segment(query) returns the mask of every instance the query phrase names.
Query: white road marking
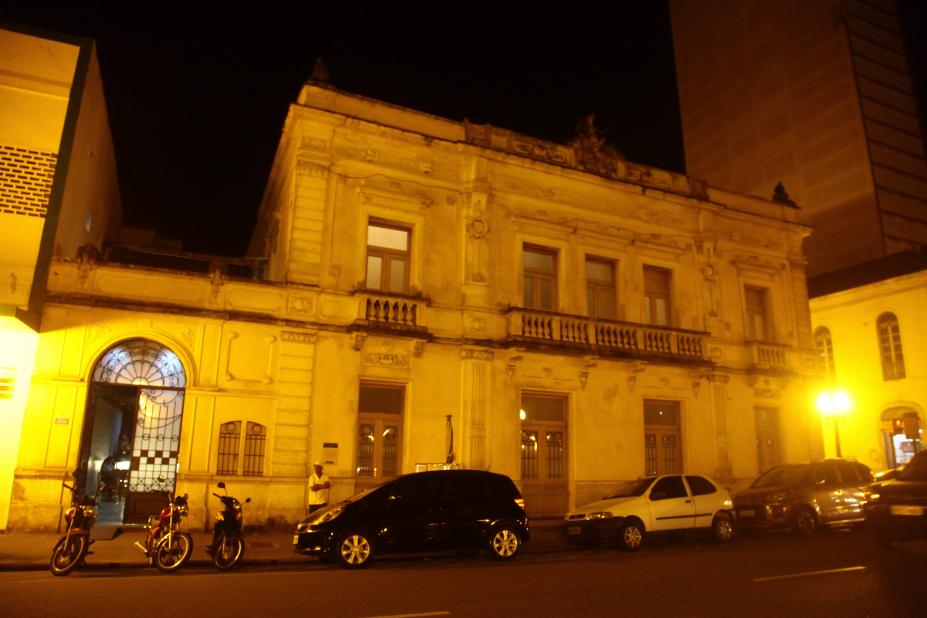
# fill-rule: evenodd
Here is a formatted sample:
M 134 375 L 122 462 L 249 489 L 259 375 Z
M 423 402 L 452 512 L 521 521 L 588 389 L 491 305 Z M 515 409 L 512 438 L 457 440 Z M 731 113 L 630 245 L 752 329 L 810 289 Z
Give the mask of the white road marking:
M 838 573 L 862 571 L 866 570 L 866 566 L 854 566 L 845 568 L 825 570 L 807 572 L 759 578 L 754 578 L 750 581 L 759 582 L 795 578 L 820 575 Z
M 443 616 L 450 615 L 450 611 L 437 611 L 433 612 L 418 613 L 406 614 L 400 614 L 376 616 L 372 616 L 367 618 L 417 618 L 433 616 Z

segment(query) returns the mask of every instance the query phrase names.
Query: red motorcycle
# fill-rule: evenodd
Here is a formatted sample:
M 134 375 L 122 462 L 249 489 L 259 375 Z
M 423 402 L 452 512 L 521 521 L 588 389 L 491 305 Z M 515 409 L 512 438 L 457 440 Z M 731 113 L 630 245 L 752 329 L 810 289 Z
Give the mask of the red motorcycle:
M 82 563 L 89 552 L 90 545 L 94 542 L 90 537 L 90 531 L 96 519 L 96 495 L 92 497 L 81 494 L 73 487 L 64 483 L 64 487 L 72 492 L 71 505 L 65 513 L 65 519 L 67 526 L 65 534 L 54 546 L 49 566 L 52 573 L 57 576 L 63 576 L 68 574 Z M 101 485 L 97 492 L 97 496 L 101 489 L 105 489 L 105 485 Z
M 183 566 L 189 559 L 192 553 L 193 545 L 192 536 L 188 533 L 180 530 L 180 521 L 189 514 L 187 493 L 180 497 L 170 492 L 168 505 L 161 510 L 158 516 L 151 515 L 146 527 L 149 531 L 146 537 L 144 546 L 141 542 L 135 542 L 135 547 L 144 553 L 148 560 L 150 565 L 156 565 L 161 572 L 171 572 Z

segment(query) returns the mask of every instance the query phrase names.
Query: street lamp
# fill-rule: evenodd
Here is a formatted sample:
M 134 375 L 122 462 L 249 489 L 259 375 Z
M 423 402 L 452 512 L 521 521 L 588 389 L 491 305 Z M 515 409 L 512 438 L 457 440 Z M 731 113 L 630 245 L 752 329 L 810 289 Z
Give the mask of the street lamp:
M 839 431 L 839 418 L 847 413 L 852 408 L 852 402 L 848 394 L 845 391 L 838 389 L 821 392 L 816 401 L 817 407 L 822 416 L 832 417 L 834 421 L 836 453 L 837 458 L 842 456 L 841 449 Z

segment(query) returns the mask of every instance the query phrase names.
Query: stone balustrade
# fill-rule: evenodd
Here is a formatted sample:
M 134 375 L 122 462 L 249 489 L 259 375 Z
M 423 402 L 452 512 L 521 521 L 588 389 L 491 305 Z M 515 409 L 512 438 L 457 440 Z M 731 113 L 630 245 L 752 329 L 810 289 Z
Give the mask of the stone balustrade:
M 355 323 L 361 323 L 369 328 L 391 330 L 422 332 L 426 330 L 424 319 L 424 309 L 427 301 L 419 298 L 412 298 L 382 294 L 360 293 L 358 297 L 358 317 Z
M 642 357 L 657 356 L 700 361 L 704 360 L 703 349 L 704 333 L 686 330 L 607 320 L 600 320 L 585 317 L 516 308 L 508 310 L 508 339 L 588 348 L 598 353 L 610 353 Z

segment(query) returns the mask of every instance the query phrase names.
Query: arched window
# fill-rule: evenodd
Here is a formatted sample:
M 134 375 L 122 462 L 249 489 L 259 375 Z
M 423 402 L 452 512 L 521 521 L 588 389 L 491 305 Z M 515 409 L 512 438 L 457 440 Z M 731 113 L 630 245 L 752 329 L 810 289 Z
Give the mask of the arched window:
M 877 319 L 877 329 L 883 375 L 884 380 L 891 380 L 900 379 L 906 377 L 899 325 L 896 316 L 892 313 L 884 313 Z
M 833 350 L 833 345 L 830 331 L 827 327 L 821 326 L 815 330 L 814 335 L 815 345 L 820 366 L 824 374 L 827 378 L 832 380 L 835 375 L 835 370 Z

